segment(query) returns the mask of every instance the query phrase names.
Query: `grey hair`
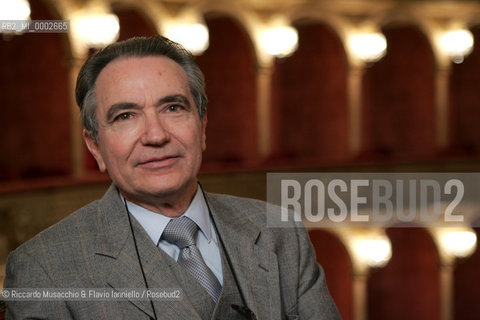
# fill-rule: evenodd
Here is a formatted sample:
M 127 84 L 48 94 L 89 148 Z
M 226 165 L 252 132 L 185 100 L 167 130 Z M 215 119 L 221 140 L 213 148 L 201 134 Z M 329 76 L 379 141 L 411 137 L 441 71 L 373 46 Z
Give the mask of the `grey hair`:
M 96 109 L 97 105 L 95 89 L 96 79 L 105 66 L 114 60 L 119 58 L 134 57 L 163 56 L 171 59 L 179 64 L 187 74 L 188 81 L 191 93 L 201 119 L 203 119 L 207 106 L 207 98 L 205 90 L 205 84 L 204 75 L 196 63 L 191 53 L 180 45 L 164 37 L 158 35 L 149 38 L 143 37 L 132 38 L 125 41 L 112 44 L 100 50 L 88 59 L 82 67 L 77 78 L 76 91 L 76 101 L 79 106 L 81 114 L 82 124 L 94 141 L 98 143 L 98 123 L 96 117 Z

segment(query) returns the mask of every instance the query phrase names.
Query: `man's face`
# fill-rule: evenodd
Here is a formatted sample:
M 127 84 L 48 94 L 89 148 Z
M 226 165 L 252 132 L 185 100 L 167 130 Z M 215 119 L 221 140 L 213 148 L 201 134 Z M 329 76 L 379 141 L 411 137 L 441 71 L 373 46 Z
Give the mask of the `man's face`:
M 190 197 L 196 189 L 196 176 L 201 165 L 202 153 L 205 148 L 205 133 L 206 119 L 201 120 L 191 94 L 186 73 L 178 64 L 169 58 L 158 57 L 140 57 L 120 58 L 108 64 L 100 73 L 96 82 L 96 91 L 98 131 L 98 145 L 84 132 L 87 145 L 94 156 L 102 172 L 108 171 L 111 178 L 127 199 L 149 206 L 160 198 Z

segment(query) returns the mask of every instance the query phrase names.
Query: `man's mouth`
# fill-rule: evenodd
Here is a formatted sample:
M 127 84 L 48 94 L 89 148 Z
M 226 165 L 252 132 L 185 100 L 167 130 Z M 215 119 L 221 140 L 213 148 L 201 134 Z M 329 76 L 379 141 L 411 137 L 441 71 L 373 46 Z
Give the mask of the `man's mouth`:
M 140 161 L 137 166 L 144 167 L 142 168 L 156 169 L 166 167 L 168 167 L 174 164 L 180 157 L 179 156 L 175 156 L 171 155 L 173 156 L 155 157 Z

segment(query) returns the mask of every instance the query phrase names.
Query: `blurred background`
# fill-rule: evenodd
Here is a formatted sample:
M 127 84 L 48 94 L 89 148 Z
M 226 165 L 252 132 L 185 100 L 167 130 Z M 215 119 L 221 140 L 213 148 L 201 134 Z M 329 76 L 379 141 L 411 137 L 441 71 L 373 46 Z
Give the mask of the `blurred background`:
M 208 191 L 266 199 L 266 172 L 480 172 L 480 1 L 306 0 L 89 0 L 0 0 L 0 20 L 70 20 L 70 30 L 66 33 L 11 33 L 4 31 L 0 35 L 0 146 L 0 283 L 3 283 L 6 258 L 11 250 L 83 205 L 102 196 L 109 185 L 108 177 L 100 173 L 82 141 L 80 117 L 74 98 L 75 78 L 84 60 L 102 45 L 136 36 L 166 35 L 192 49 L 206 77 L 208 104 L 207 146 L 200 179 Z M 319 261 L 325 268 L 328 286 L 345 320 L 382 319 L 480 319 L 480 250 L 475 247 L 479 230 L 467 225 L 458 230 L 439 230 L 420 225 L 414 228 L 324 230 L 310 226 L 309 231 Z

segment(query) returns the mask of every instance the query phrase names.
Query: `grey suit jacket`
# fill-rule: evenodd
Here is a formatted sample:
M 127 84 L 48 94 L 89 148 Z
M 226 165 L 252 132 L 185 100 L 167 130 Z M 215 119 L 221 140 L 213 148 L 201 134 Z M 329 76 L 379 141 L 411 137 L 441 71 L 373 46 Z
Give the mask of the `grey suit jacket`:
M 219 235 L 223 242 L 245 303 L 256 315 L 258 319 L 341 319 L 328 292 L 323 271 L 316 262 L 314 252 L 304 228 L 286 228 L 278 229 L 266 227 L 266 203 L 254 200 L 222 195 L 206 194 Z M 5 288 L 145 288 L 145 284 L 139 265 L 125 207 L 115 186 L 111 186 L 103 198 L 80 209 L 55 225 L 45 230 L 10 254 L 7 263 Z M 11 301 L 7 303 L 7 319 L 148 319 L 153 316 L 150 300 L 125 300 L 115 301 Z M 183 288 L 184 297 L 180 300 L 153 300 L 158 319 L 200 319 L 197 309 L 199 301 L 189 289 L 188 280 L 173 272 L 171 266 L 176 262 L 158 249 L 134 218 L 132 219 L 139 252 L 149 288 Z

